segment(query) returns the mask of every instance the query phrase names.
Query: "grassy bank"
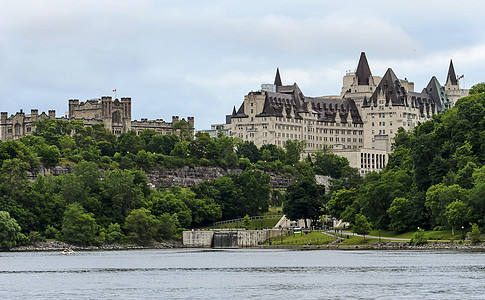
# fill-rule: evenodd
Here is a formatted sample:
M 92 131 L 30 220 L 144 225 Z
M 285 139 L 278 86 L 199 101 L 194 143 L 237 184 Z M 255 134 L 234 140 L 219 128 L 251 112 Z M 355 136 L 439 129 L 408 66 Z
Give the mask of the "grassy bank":
M 270 239 L 271 244 L 274 245 L 321 245 L 328 244 L 337 239 L 331 236 L 326 235 L 319 231 L 314 231 L 307 234 L 301 233 L 279 236 Z M 270 245 L 267 242 L 266 245 Z

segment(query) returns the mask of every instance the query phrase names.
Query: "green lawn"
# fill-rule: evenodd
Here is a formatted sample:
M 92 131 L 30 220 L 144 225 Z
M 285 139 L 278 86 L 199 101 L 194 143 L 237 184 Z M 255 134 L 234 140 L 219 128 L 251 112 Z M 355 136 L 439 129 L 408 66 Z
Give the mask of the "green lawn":
M 304 245 L 308 244 L 315 245 L 320 245 L 327 244 L 335 240 L 335 238 L 322 233 L 318 231 L 314 231 L 308 234 L 300 233 L 296 234 L 292 234 L 288 236 L 283 235 L 283 237 L 279 236 L 271 238 L 271 245 Z M 267 246 L 270 243 L 266 243 Z
M 428 240 L 460 240 L 462 236 L 461 230 L 455 231 L 454 237 L 451 233 L 451 230 L 444 230 L 442 231 L 425 231 L 425 235 Z M 403 233 L 398 234 L 394 232 L 385 230 L 381 230 L 380 232 L 380 236 L 383 237 L 402 238 L 407 239 L 411 239 L 415 232 L 411 232 Z M 378 236 L 379 232 L 378 230 L 372 230 L 369 235 Z

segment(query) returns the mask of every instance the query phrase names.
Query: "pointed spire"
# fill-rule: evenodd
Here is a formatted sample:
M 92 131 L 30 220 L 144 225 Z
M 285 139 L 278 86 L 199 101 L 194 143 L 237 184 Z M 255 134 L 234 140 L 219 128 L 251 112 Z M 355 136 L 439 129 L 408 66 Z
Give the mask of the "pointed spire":
M 278 86 L 282 86 L 282 82 L 280 77 L 279 68 L 277 68 L 276 77 L 275 75 L 274 85 Z
M 233 109 L 232 116 L 234 116 L 238 113 L 236 113 L 236 109 L 234 105 Z
M 369 85 L 369 78 L 372 76 L 368 62 L 366 58 L 365 52 L 362 52 L 359 61 L 356 72 L 356 76 L 358 80 L 358 85 Z
M 450 82 L 453 85 L 457 85 L 457 79 L 453 65 L 452 60 L 450 60 L 450 64 L 446 83 Z

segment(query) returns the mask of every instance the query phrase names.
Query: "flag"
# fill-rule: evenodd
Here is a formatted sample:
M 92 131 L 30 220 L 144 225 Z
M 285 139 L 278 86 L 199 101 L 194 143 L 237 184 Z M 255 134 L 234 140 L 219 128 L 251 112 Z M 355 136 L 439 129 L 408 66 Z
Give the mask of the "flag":
M 459 80 L 463 78 L 464 78 L 464 74 L 460 76 L 456 79 Z
M 116 92 L 116 89 L 113 89 L 113 92 Z

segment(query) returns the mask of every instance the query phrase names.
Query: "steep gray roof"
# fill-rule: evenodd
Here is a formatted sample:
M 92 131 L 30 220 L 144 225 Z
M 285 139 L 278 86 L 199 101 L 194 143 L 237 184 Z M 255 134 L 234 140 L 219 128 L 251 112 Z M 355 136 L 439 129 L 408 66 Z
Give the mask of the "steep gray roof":
M 235 112 L 235 108 L 234 106 L 233 114 L 230 116 L 233 118 L 246 118 L 249 116 L 245 114 L 244 109 L 244 102 L 243 102 L 237 112 Z
M 273 116 L 284 117 L 282 116 L 290 117 L 292 113 L 295 115 L 295 118 L 301 118 L 300 113 L 307 112 L 305 101 L 305 97 L 296 83 L 292 85 L 286 86 L 276 86 L 277 92 L 265 92 L 265 101 L 263 111 L 256 116 Z
M 358 85 L 369 85 L 369 78 L 372 76 L 368 62 L 366 58 L 365 52 L 362 52 L 359 60 L 356 72 L 356 76 L 358 80 Z
M 427 86 L 421 93 L 417 92 L 410 92 L 406 91 L 393 71 L 389 68 L 383 77 L 373 94 L 368 101 L 365 98 L 362 107 L 369 107 L 372 105 L 376 108 L 378 98 L 385 97 L 385 105 L 400 106 L 410 106 L 419 110 L 420 114 L 429 116 L 433 114 L 441 112 L 450 105 L 449 100 L 443 88 L 435 77 L 433 76 Z
M 423 89 L 422 93 L 428 94 L 431 98 L 436 108 L 437 112 L 441 112 L 445 109 L 449 107 L 450 107 L 450 102 L 447 95 L 444 90 L 444 89 L 439 82 L 435 76 L 433 76 L 428 84 L 426 88 Z
M 372 105 L 377 106 L 377 101 L 380 94 L 384 94 L 386 102 L 385 103 L 387 107 L 390 103 L 394 106 L 407 106 L 407 92 L 401 84 L 399 80 L 391 68 L 388 68 L 382 79 L 367 103 L 367 105 L 363 105 L 363 107 Z
M 457 78 L 452 61 L 453 60 L 450 60 L 450 64 L 448 72 L 447 79 L 446 83 L 451 82 L 452 85 L 458 85 Z
M 343 123 L 347 123 L 351 120 L 355 124 L 363 124 L 362 120 L 354 100 L 350 99 L 334 98 L 328 98 L 318 97 L 314 98 L 306 97 L 311 102 L 312 108 L 314 112 L 318 113 L 318 121 L 325 122 L 333 123 L 338 122 Z
M 274 85 L 278 86 L 282 86 L 282 83 L 279 71 L 279 68 L 277 68 L 277 71 L 275 76 Z

